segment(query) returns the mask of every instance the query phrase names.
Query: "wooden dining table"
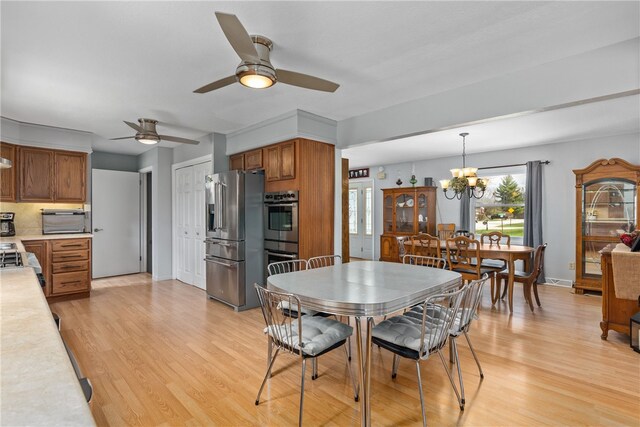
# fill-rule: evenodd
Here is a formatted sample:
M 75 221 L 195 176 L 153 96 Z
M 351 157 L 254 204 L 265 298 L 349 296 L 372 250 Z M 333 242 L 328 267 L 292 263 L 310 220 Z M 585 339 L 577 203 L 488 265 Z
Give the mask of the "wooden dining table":
M 451 271 L 390 262 L 368 261 L 356 261 L 326 267 L 268 276 L 267 288 L 296 295 L 304 307 L 321 312 L 342 316 L 355 316 L 357 356 L 359 368 L 361 426 L 371 426 L 370 384 L 371 362 L 371 347 L 373 316 L 385 316 L 425 301 L 429 297 L 460 286 L 462 281 L 460 274 Z M 362 327 L 360 319 L 366 319 L 366 330 L 363 343 Z
M 520 260 L 524 261 L 524 270 L 529 272 L 530 268 L 532 255 L 535 249 L 528 246 L 509 244 L 511 245 L 498 244 L 480 243 L 479 250 L 481 259 L 498 259 L 506 261 L 509 273 L 508 276 L 508 303 L 510 312 L 513 312 L 513 295 L 514 281 L 515 261 Z M 410 241 L 404 241 L 406 253 L 411 253 L 411 249 L 414 244 Z M 446 249 L 446 240 L 441 240 L 440 244 L 443 254 Z M 500 295 L 492 295 L 492 304 L 498 300 Z M 499 294 L 501 288 L 496 285 L 496 293 Z M 415 242 L 416 246 L 421 246 L 420 242 Z

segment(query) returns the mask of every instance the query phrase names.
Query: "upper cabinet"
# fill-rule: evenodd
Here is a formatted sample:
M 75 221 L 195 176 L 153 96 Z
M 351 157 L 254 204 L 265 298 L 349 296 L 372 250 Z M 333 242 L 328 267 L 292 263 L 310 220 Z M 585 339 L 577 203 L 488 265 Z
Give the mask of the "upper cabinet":
M 19 201 L 32 202 L 54 202 L 54 154 L 53 150 L 29 147 L 19 146 L 19 162 L 18 166 L 19 182 Z
M 293 179 L 295 178 L 295 141 L 288 141 L 272 146 L 266 148 L 266 164 L 265 168 L 267 181 L 273 181 Z
M 22 146 L 18 146 L 16 167 L 14 172 L 17 176 L 17 197 L 12 201 L 25 202 L 84 202 L 86 198 L 86 153 L 64 151 Z M 5 193 L 5 183 L 3 182 L 3 197 Z
M 55 187 L 55 201 L 60 202 L 84 202 L 86 193 L 85 183 L 86 181 L 86 154 L 75 152 L 65 152 L 57 151 L 54 153 Z
M 640 199 L 637 194 L 637 189 L 640 184 L 640 166 L 633 165 L 621 159 L 600 159 L 583 169 L 575 170 L 576 178 L 576 280 L 575 287 L 580 294 L 585 290 L 602 290 L 602 275 L 600 251 L 611 243 L 619 242 L 619 234 L 637 228 L 640 221 Z
M 229 157 L 230 164 L 229 166 L 230 170 L 243 170 L 245 169 L 244 164 L 244 153 L 239 153 L 241 154 L 236 154 Z
M 2 142 L 0 145 L 0 157 L 10 160 L 12 163 L 12 168 L 0 169 L 0 201 L 11 202 L 16 202 L 16 190 L 17 150 L 15 145 Z
M 263 149 L 257 149 L 244 153 L 244 169 L 248 170 L 263 169 Z

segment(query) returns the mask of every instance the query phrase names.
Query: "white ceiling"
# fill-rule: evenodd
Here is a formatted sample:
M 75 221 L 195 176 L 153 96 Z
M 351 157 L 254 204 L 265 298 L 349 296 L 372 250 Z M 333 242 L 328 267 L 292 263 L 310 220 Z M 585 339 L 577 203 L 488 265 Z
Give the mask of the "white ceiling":
M 361 167 L 375 165 L 386 165 L 410 161 L 432 159 L 462 154 L 462 138 L 458 135 L 463 132 L 470 133 L 466 140 L 466 154 L 496 151 L 506 149 L 562 142 L 636 132 L 640 132 L 640 95 L 634 95 L 605 101 L 590 103 L 557 110 L 536 113 L 501 119 L 430 133 L 344 149 L 341 155 L 350 160 L 349 167 Z
M 141 116 L 156 119 L 167 125 L 160 132 L 194 139 L 210 132 L 227 133 L 299 108 L 337 121 L 638 37 L 639 2 L 218 2 L 0 2 L 1 23 L 1 116 L 24 122 L 88 131 L 108 139 L 133 134 L 121 120 L 134 121 Z M 191 93 L 195 88 L 233 73 L 239 61 L 214 18 L 215 10 L 237 14 L 249 33 L 265 35 L 273 40 L 272 64 L 341 83 L 336 94 L 317 92 L 280 84 L 266 90 L 251 90 L 237 84 L 203 95 Z M 117 152 L 141 152 L 149 148 L 135 142 L 100 142 L 98 137 L 93 149 Z

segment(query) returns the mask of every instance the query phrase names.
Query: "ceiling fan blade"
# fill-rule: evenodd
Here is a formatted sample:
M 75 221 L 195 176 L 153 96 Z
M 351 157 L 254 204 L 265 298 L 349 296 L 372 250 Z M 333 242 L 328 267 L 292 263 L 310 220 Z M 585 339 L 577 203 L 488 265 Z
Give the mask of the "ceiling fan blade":
M 135 130 L 139 132 L 144 132 L 145 130 L 140 126 L 131 122 L 125 121 L 123 122 Z
M 201 94 L 209 92 L 226 86 L 236 82 L 237 80 L 235 75 L 232 75 L 206 85 L 198 89 L 194 90 L 194 93 L 199 93 Z
M 133 136 L 129 136 L 127 137 L 112 138 L 109 140 L 117 140 L 132 139 L 135 137 Z
M 255 47 L 251 38 L 244 27 L 239 20 L 236 15 L 219 12 L 214 12 L 224 33 L 232 47 L 243 61 L 254 62 L 259 62 L 259 55 Z
M 304 88 L 328 92 L 334 92 L 338 89 L 340 85 L 333 82 L 316 77 L 296 72 L 286 70 L 278 69 L 276 73 L 278 81 L 279 82 Z
M 172 136 L 164 135 L 158 135 L 158 137 L 162 140 L 175 142 L 188 144 L 197 145 L 199 144 L 199 141 L 184 138 Z

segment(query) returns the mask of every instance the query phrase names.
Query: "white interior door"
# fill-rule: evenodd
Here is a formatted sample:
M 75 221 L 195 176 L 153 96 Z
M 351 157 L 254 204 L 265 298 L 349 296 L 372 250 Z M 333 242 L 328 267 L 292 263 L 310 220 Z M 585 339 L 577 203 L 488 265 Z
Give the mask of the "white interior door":
M 176 276 L 178 280 L 205 289 L 205 246 L 204 242 L 205 232 L 205 176 L 211 173 L 211 161 L 175 170 L 175 186 L 176 196 L 175 200 L 176 224 L 176 252 L 177 265 Z
M 140 173 L 92 169 L 92 218 L 94 238 L 92 244 L 92 270 L 94 278 L 136 273 L 140 272 Z
M 356 183 L 351 183 L 349 189 L 349 212 L 350 256 L 365 259 L 373 259 L 373 194 L 371 182 L 358 182 Z

